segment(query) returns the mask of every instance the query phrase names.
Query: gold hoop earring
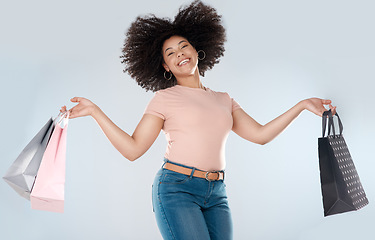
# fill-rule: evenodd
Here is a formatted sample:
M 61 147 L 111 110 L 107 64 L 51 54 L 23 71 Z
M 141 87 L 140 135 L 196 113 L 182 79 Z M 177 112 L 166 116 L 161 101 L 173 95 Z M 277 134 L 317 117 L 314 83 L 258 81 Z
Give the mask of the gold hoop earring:
M 206 55 L 205 51 L 201 50 L 200 50 L 196 53 L 198 53 L 198 60 L 202 60 L 201 61 L 205 59 Z M 203 57 L 200 58 L 199 55 L 201 53 L 203 53 Z
M 173 75 L 169 70 L 168 73 L 170 74 L 168 79 L 166 76 L 167 71 L 165 71 L 164 74 L 164 78 L 169 81 L 170 79 L 171 81 Z

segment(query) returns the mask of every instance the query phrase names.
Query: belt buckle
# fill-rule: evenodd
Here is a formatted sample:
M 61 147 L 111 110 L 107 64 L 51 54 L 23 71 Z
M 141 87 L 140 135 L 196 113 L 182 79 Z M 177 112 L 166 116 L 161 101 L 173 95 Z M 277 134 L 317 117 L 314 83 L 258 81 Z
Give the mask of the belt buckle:
M 206 171 L 205 178 L 206 180 L 210 182 L 213 181 L 219 180 L 220 176 L 220 172 L 218 171 L 208 171 L 207 173 Z M 207 178 L 209 177 L 207 176 L 211 173 L 216 173 L 217 174 L 217 178 L 212 180 Z

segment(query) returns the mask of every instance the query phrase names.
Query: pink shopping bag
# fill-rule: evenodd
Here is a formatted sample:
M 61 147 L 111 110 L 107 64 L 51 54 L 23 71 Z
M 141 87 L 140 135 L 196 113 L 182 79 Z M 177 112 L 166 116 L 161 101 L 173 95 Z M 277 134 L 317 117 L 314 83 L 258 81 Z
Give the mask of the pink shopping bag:
M 69 117 L 62 116 L 62 123 L 63 127 L 58 123 L 56 125 L 52 135 L 42 159 L 40 167 L 36 177 L 36 179 L 30 195 L 31 207 L 33 209 L 64 213 L 64 197 L 65 175 L 66 144 L 68 121 Z

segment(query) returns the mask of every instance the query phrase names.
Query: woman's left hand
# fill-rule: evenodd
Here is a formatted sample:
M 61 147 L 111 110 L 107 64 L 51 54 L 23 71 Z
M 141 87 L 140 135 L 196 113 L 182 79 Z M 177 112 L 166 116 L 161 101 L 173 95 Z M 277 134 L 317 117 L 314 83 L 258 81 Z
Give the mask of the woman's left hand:
M 321 117 L 324 114 L 322 113 L 328 110 L 323 106 L 325 105 L 329 105 L 330 110 L 331 109 L 333 116 L 336 112 L 336 105 L 335 107 L 331 105 L 332 101 L 327 99 L 313 98 L 309 98 L 311 99 L 306 99 L 302 101 L 306 110 L 308 110 L 313 113 Z

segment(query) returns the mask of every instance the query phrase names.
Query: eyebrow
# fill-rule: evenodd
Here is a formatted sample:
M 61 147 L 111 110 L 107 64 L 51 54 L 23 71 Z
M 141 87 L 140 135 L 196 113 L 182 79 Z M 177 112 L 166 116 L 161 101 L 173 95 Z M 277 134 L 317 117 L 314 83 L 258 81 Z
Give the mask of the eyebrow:
M 179 42 L 178 45 L 179 45 L 184 42 L 188 42 L 185 40 L 183 40 Z M 172 49 L 172 47 L 170 47 L 166 49 L 165 52 L 170 49 Z

